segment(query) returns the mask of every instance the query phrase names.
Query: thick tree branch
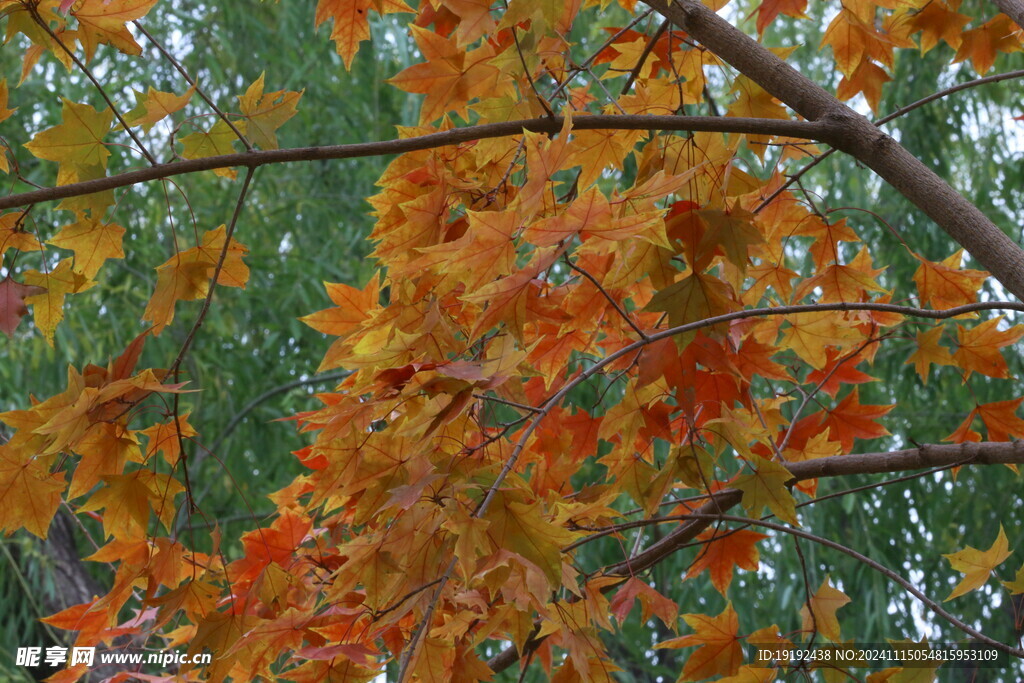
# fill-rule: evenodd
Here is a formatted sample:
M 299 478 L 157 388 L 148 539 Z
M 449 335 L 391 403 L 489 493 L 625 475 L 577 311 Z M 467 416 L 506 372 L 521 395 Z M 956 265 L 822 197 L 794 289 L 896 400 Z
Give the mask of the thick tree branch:
M 1024 464 L 1024 441 L 955 444 L 951 445 L 924 445 L 917 448 L 897 451 L 842 455 L 786 464 L 793 477 L 789 484 L 809 479 L 847 475 L 889 473 L 954 465 L 973 465 Z M 705 529 L 742 500 L 742 491 L 727 489 L 717 493 L 668 534 L 640 553 L 624 561 L 606 567 L 597 575 L 627 577 L 652 567 L 691 541 Z M 513 647 L 509 647 L 491 659 L 487 665 L 495 672 L 502 671 L 518 661 L 521 654 Z M 528 653 L 539 644 L 540 639 L 530 639 L 524 648 Z M 915 596 L 933 608 L 933 601 L 915 591 Z M 962 623 L 950 615 L 942 615 L 958 626 Z M 789 533 L 790 528 L 777 525 Z
M 555 116 L 471 126 L 415 137 L 377 142 L 258 151 L 215 156 L 163 164 L 103 178 L 0 197 L 0 210 L 29 205 L 40 202 L 79 196 L 179 175 L 230 167 L 255 167 L 281 163 L 389 155 L 459 144 L 476 140 L 517 135 L 524 130 L 553 134 L 561 131 L 563 118 Z M 831 140 L 835 132 L 832 123 L 731 117 L 620 115 L 575 116 L 572 128 L 579 130 L 645 130 L 742 133 L 780 135 L 822 141 Z
M 744 33 L 696 0 L 646 0 L 648 4 L 717 55 L 809 121 L 832 122 L 836 136 L 825 141 L 864 163 L 931 218 L 1017 297 L 1024 300 L 1024 251 L 976 207 L 889 136 Z
M 1019 27 L 1024 28 L 1024 3 L 1019 0 L 993 0 L 995 5 L 1005 14 L 1011 18 Z

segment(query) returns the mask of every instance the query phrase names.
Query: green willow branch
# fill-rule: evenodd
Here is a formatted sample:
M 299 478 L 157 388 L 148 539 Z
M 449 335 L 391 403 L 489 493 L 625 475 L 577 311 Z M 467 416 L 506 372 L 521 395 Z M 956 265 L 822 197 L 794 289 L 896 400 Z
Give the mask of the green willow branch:
M 255 168 L 271 164 L 378 156 L 403 153 L 453 145 L 484 139 L 518 135 L 525 131 L 554 134 L 561 130 L 564 117 L 556 116 L 470 126 L 414 137 L 376 142 L 269 150 L 220 155 L 162 164 L 97 179 L 15 194 L 0 198 L 0 210 L 24 206 L 40 202 L 75 197 L 160 179 L 207 170 L 236 167 Z M 573 118 L 573 130 L 644 130 L 739 133 L 778 135 L 828 142 L 837 130 L 830 122 L 812 122 L 753 118 L 655 115 L 580 115 Z

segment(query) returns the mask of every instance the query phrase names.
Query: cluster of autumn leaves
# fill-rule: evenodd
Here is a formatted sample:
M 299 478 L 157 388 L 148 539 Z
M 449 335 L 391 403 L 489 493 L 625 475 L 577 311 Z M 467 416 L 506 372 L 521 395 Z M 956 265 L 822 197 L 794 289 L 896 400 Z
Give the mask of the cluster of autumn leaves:
M 364 286 L 326 284 L 333 306 L 302 319 L 334 339 L 319 368 L 354 372 L 296 421 L 311 443 L 295 453 L 303 473 L 271 498 L 280 513 L 268 527 L 244 534 L 240 559 L 228 562 L 219 545 L 202 554 L 170 534 L 180 507 L 191 505 L 183 459 L 196 435 L 181 412 L 139 429 L 144 400 L 186 390 L 162 369 L 135 370 L 147 334 L 158 334 L 174 320 L 177 302 L 207 298 L 211 285 L 245 286 L 245 248 L 221 225 L 157 266 L 157 286 L 141 318 L 152 327 L 109 365 L 70 369 L 65 392 L 0 417 L 15 433 L 0 449 L 0 527 L 44 535 L 61 502 L 101 523 L 105 545 L 88 559 L 110 564 L 114 577 L 110 593 L 47 619 L 89 645 L 127 634 L 161 633 L 166 647 L 211 648 L 217 656 L 203 677 L 371 680 L 390 656 L 421 680 L 485 680 L 491 673 L 480 646 L 500 639 L 538 659 L 559 680 L 608 680 L 615 668 L 599 635 L 626 619 L 635 603 L 676 632 L 680 606 L 642 578 L 591 563 L 580 547 L 615 530 L 630 506 L 646 516 L 684 515 L 692 509 L 674 499 L 738 489 L 747 515 L 769 514 L 799 526 L 787 463 L 849 453 L 860 440 L 889 434 L 879 421 L 893 406 L 861 404 L 858 390 L 889 330 L 912 324 L 895 312 L 819 310 L 729 318 L 749 307 L 915 300 L 921 307 L 946 308 L 974 302 L 986 273 L 963 268 L 961 251 L 938 263 L 920 257 L 912 291 L 891 291 L 853 225 L 821 215 L 784 187 L 782 164 L 818 151 L 779 137 L 573 129 L 573 120 L 590 113 L 667 114 L 700 102 L 716 58 L 676 30 L 647 34 L 618 24 L 585 67 L 566 35 L 583 10 L 608 3 L 514 1 L 497 14 L 487 1 L 437 0 L 421 3 L 411 32 L 423 60 L 390 79 L 397 88 L 424 95 L 419 126 L 399 129 L 404 138 L 452 128 L 456 119 L 499 123 L 559 111 L 565 123 L 558 135 L 521 134 L 402 154 L 390 163 L 371 202 L 376 222 L 371 238 L 381 273 Z M 844 3 L 825 36 L 843 76 L 840 97 L 863 93 L 874 108 L 895 48 L 946 41 L 983 73 L 996 52 L 1020 49 L 1002 14 L 970 30 L 952 2 L 861 2 Z M 20 211 L 0 215 L 0 253 L 31 253 L 55 247 L 74 253 L 49 271 L 9 266 L 0 288 L 0 329 L 11 335 L 29 304 L 36 326 L 51 343 L 67 296 L 95 286 L 104 260 L 122 257 L 122 227 L 105 219 L 114 195 L 102 191 L 61 201 L 75 219 L 47 239 L 27 229 Z M 47 50 L 74 69 L 73 53 L 88 63 L 100 44 L 139 55 L 129 24 L 149 12 L 156 0 L 43 0 L 37 3 L 3 2 L 9 29 L 30 39 L 25 74 Z M 180 94 L 149 90 L 116 125 L 114 109 L 64 101 L 61 124 L 40 131 L 24 146 L 38 159 L 57 162 L 56 183 L 69 184 L 106 176 L 111 136 L 150 128 L 194 103 L 191 86 Z M 237 98 L 239 113 L 193 120 L 178 155 L 188 159 L 277 146 L 276 130 L 294 114 L 301 92 L 264 92 L 263 75 Z M 926 383 L 935 365 L 994 378 L 1009 377 L 1001 350 L 1024 335 L 994 319 L 918 325 L 907 359 Z M 661 643 L 662 648 L 698 647 L 683 668 L 682 679 L 768 680 L 772 670 L 744 664 L 741 644 L 787 644 L 775 625 L 743 629 L 731 604 L 720 615 L 681 615 L 693 632 Z M 714 588 L 727 597 L 734 569 L 756 570 L 760 532 L 708 530 L 686 579 L 708 571 Z M 396 0 L 319 0 L 315 23 L 327 24 L 347 66 L 368 34 L 368 14 L 412 11 Z M 948 441 L 979 441 L 978 417 L 990 441 L 1024 437 L 1018 399 L 976 406 Z M 826 580 L 804 608 L 803 627 L 840 642 L 836 610 L 850 600 Z M 788 111 L 748 78 L 736 76 L 728 115 L 789 119 Z M 992 548 L 950 557 L 967 576 L 952 597 L 981 585 L 1007 552 L 1003 534 Z M 807 2 L 767 0 L 758 7 L 757 31 L 763 33 L 780 14 L 801 17 Z M 747 148 L 777 167 L 763 179 L 737 164 Z M 775 387 L 802 386 L 828 397 L 815 410 Z M 600 387 L 597 405 L 566 404 L 588 386 Z M 603 83 L 618 76 L 632 85 L 618 98 Z M 76 680 L 84 668 L 58 673 L 53 680 Z M 805 481 L 796 494 L 814 496 L 817 482 Z M 125 609 L 140 602 L 146 608 L 125 620 Z M 3 85 L 0 118 L 11 115 Z

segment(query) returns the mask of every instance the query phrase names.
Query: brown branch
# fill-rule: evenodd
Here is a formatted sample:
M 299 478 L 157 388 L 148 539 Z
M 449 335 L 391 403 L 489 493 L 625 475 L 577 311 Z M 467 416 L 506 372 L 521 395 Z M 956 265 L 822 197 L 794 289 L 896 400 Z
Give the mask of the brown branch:
M 1019 0 L 993 0 L 994 4 L 1005 14 L 1011 18 L 1019 27 L 1024 28 L 1024 4 Z
M 459 144 L 482 139 L 519 135 L 523 130 L 553 134 L 561 130 L 563 118 L 555 116 L 465 127 L 416 137 L 376 142 L 256 151 L 214 156 L 169 163 L 122 173 L 107 177 L 22 193 L 0 198 L 0 210 L 52 200 L 63 199 L 195 172 L 234 167 L 255 168 L 270 164 L 390 155 Z M 581 115 L 573 118 L 573 128 L 577 130 L 647 130 L 742 133 L 778 135 L 824 141 L 832 137 L 834 131 L 832 123 L 731 117 L 628 115 Z
M 904 115 L 920 107 L 952 94 L 979 86 L 1017 78 L 1024 77 L 1024 70 L 1016 70 L 972 80 L 949 87 L 931 94 L 902 107 L 874 122 L 875 126 L 880 126 Z M 784 183 L 767 197 L 754 209 L 754 213 L 759 213 L 779 195 L 793 184 L 798 182 L 799 178 L 837 151 L 837 148 L 832 148 L 813 158 L 811 162 L 801 168 Z
M 1024 464 L 1024 441 L 969 443 L 955 445 L 927 445 L 899 451 L 841 455 L 786 464 L 793 477 L 787 484 L 809 479 L 858 474 L 875 474 L 960 465 L 989 465 Z M 597 575 L 628 577 L 655 565 L 687 544 L 712 523 L 720 520 L 762 525 L 789 533 L 796 531 L 789 527 L 768 522 L 730 516 L 723 513 L 740 502 L 743 494 L 736 489 L 727 489 L 717 493 L 697 510 L 686 515 L 686 520 L 661 539 L 642 552 L 624 561 L 606 567 Z M 867 564 L 887 575 L 959 629 L 965 625 L 954 617 L 935 607 L 935 603 L 911 586 L 897 575 L 891 576 L 888 569 L 869 560 Z M 516 663 L 520 656 L 515 647 L 509 647 L 491 659 L 487 665 L 496 673 Z M 855 552 L 837 543 L 811 535 L 805 537 L 850 554 Z M 1018 651 L 992 640 L 992 645 L 1018 656 L 1024 656 L 1024 652 Z M 538 645 L 540 639 L 527 640 L 524 650 L 530 651 Z M 990 641 L 985 636 L 968 631 L 972 635 Z M 611 532 L 600 531 L 594 536 L 604 536 Z M 579 541 L 565 549 L 571 549 L 580 545 Z M 634 526 L 645 522 L 627 523 Z
M 861 161 L 931 218 L 1017 297 L 1024 300 L 1024 251 L 971 202 L 966 199 L 892 138 L 879 130 L 867 119 L 840 102 L 829 93 L 697 0 L 645 0 L 648 4 L 717 55 L 809 121 L 830 122 L 837 133 L 835 137 L 825 141 Z

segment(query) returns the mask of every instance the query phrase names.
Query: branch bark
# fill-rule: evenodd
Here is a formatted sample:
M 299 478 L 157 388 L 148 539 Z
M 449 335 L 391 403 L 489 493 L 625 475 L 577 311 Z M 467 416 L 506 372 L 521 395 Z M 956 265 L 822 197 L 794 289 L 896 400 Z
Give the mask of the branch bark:
M 389 155 L 440 147 L 483 139 L 519 135 L 524 130 L 554 134 L 562 129 L 563 117 L 555 116 L 463 127 L 447 131 L 408 138 L 376 142 L 257 151 L 207 157 L 163 164 L 97 179 L 0 197 L 0 210 L 29 205 L 44 201 L 69 198 L 165 178 L 202 171 L 233 167 L 255 168 L 269 164 Z M 836 132 L 831 122 L 797 121 L 733 117 L 630 115 L 590 115 L 574 117 L 573 128 L 577 130 L 645 130 L 742 133 L 778 135 L 828 142 Z
M 786 464 L 793 477 L 788 484 L 809 479 L 856 474 L 872 474 L 900 472 L 959 464 L 972 465 L 1024 464 L 1024 441 L 931 445 L 923 445 L 918 448 L 897 451 L 842 455 Z M 638 554 L 621 562 L 606 567 L 597 575 L 628 577 L 652 567 L 694 539 L 702 531 L 742 500 L 742 491 L 727 489 L 717 493 L 692 514 L 692 519 L 682 522 L 665 536 Z M 522 655 L 514 646 L 505 649 L 487 663 L 493 672 L 500 672 L 518 661 Z M 524 646 L 524 652 L 531 652 L 542 641 L 542 637 L 529 639 Z
M 978 209 L 892 138 L 764 47 L 696 0 L 645 0 L 647 4 L 677 25 L 710 50 L 809 121 L 827 123 L 836 136 L 825 141 L 852 156 L 870 168 L 932 219 L 1019 299 L 1024 299 L 1024 251 Z M 999 0 L 1011 5 L 1014 0 Z
M 1011 18 L 1019 27 L 1024 28 L 1024 3 L 1019 0 L 993 0 L 995 5 L 1005 14 Z

